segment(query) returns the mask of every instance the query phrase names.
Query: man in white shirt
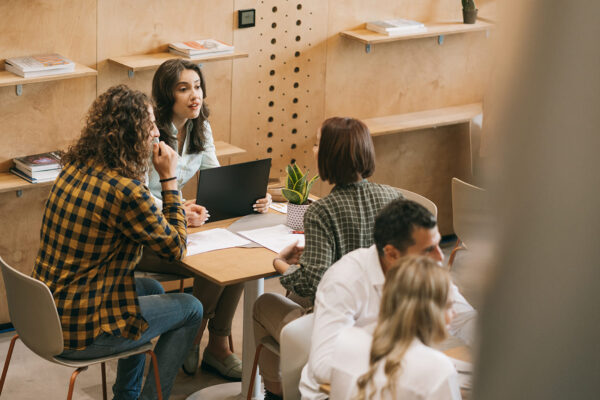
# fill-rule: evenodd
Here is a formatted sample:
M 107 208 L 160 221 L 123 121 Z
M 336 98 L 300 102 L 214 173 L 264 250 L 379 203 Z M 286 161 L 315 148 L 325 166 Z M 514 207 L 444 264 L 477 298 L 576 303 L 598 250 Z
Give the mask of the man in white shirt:
M 424 207 L 412 201 L 399 199 L 393 201 L 377 215 L 374 228 L 374 237 L 375 245 L 350 252 L 330 267 L 323 277 L 318 287 L 315 300 L 315 316 L 309 360 L 302 372 L 300 390 L 303 399 L 324 399 L 328 397 L 318 389 L 321 383 L 329 383 L 331 379 L 332 360 L 336 339 L 343 329 L 353 326 L 361 327 L 374 326 L 377 320 L 385 274 L 400 257 L 411 254 L 426 255 L 439 262 L 441 267 L 444 256 L 439 246 L 441 236 L 438 230 L 436 218 Z M 472 344 L 472 334 L 476 312 L 459 292 L 456 286 L 452 283 L 453 310 L 456 315 L 449 329 L 450 334 L 457 336 L 468 344 Z

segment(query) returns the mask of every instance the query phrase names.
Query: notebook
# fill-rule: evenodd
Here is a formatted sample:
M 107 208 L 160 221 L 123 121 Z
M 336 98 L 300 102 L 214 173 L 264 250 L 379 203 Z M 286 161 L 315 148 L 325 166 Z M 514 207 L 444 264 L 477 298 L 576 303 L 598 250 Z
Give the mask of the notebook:
M 253 213 L 253 204 L 259 199 L 265 197 L 267 188 L 271 164 L 271 158 L 201 170 L 199 174 L 197 190 L 196 203 L 205 207 L 210 215 L 210 222 L 247 215 Z

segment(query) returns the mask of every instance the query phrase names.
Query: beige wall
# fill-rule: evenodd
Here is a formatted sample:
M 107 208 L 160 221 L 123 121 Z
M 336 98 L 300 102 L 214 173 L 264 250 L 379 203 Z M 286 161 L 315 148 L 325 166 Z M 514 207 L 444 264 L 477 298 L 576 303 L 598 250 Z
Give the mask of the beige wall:
M 446 37 L 441 46 L 432 38 L 376 45 L 368 55 L 362 44 L 339 37 L 339 31 L 358 27 L 367 20 L 396 16 L 422 20 L 460 19 L 459 0 L 380 0 L 375 8 L 368 0 L 290 1 L 275 0 L 226 2 L 203 0 L 5 0 L 0 3 L 0 68 L 7 57 L 55 51 L 98 71 L 98 76 L 24 85 L 22 96 L 16 96 L 14 87 L 0 87 L 0 171 L 7 171 L 14 157 L 65 147 L 78 136 L 86 110 L 96 96 L 112 85 L 122 83 L 149 93 L 153 71 L 142 71 L 129 78 L 126 70 L 108 62 L 111 57 L 164 51 L 169 41 L 207 37 L 213 37 L 233 43 L 237 50 L 248 52 L 249 58 L 203 63 L 214 137 L 247 149 L 247 154 L 220 161 L 224 163 L 273 157 L 272 176 L 282 176 L 285 165 L 294 160 L 304 169 L 317 170 L 311 150 L 318 127 L 325 117 L 340 115 L 366 118 L 482 101 L 488 77 L 490 41 L 484 33 L 462 34 Z M 438 204 L 442 233 L 451 233 L 450 176 L 469 178 L 468 126 L 464 125 L 412 132 L 374 139 L 379 160 L 374 180 L 413 190 L 430 198 Z M 30 272 L 37 250 L 42 207 L 49 188 L 24 189 L 22 198 L 12 192 L 0 193 L 0 256 L 23 271 Z M 244 8 L 257 8 L 256 28 L 237 29 L 236 12 Z M 482 13 L 493 8 L 494 0 L 477 2 Z M 8 319 L 4 301 L 0 305 L 0 324 Z M 329 186 L 320 183 L 316 194 L 326 195 Z M 184 191 L 189 195 L 195 192 L 192 184 Z

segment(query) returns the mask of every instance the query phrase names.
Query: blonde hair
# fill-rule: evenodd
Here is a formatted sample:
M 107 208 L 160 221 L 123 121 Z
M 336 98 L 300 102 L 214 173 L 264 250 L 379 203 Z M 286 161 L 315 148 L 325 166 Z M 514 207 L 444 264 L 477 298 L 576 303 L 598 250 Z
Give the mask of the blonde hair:
M 427 256 L 407 256 L 400 259 L 387 273 L 382 298 L 377 327 L 374 332 L 369 363 L 369 370 L 358 379 L 358 400 L 380 398 L 387 390 L 394 399 L 396 392 L 395 384 L 397 376 L 400 372 L 403 358 L 412 341 L 417 338 L 426 345 L 442 340 L 447 336 L 445 314 L 448 302 L 450 283 L 449 273 Z M 378 395 L 376 388 L 372 387 L 374 375 L 381 363 L 388 382 Z

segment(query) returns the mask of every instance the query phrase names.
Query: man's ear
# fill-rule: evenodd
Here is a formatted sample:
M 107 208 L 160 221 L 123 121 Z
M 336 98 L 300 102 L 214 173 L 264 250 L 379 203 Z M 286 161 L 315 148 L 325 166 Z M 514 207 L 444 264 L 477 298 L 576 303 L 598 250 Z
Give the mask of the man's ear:
M 385 258 L 391 262 L 395 261 L 400 258 L 402 254 L 397 248 L 390 244 L 386 244 L 383 248 L 383 250 Z

